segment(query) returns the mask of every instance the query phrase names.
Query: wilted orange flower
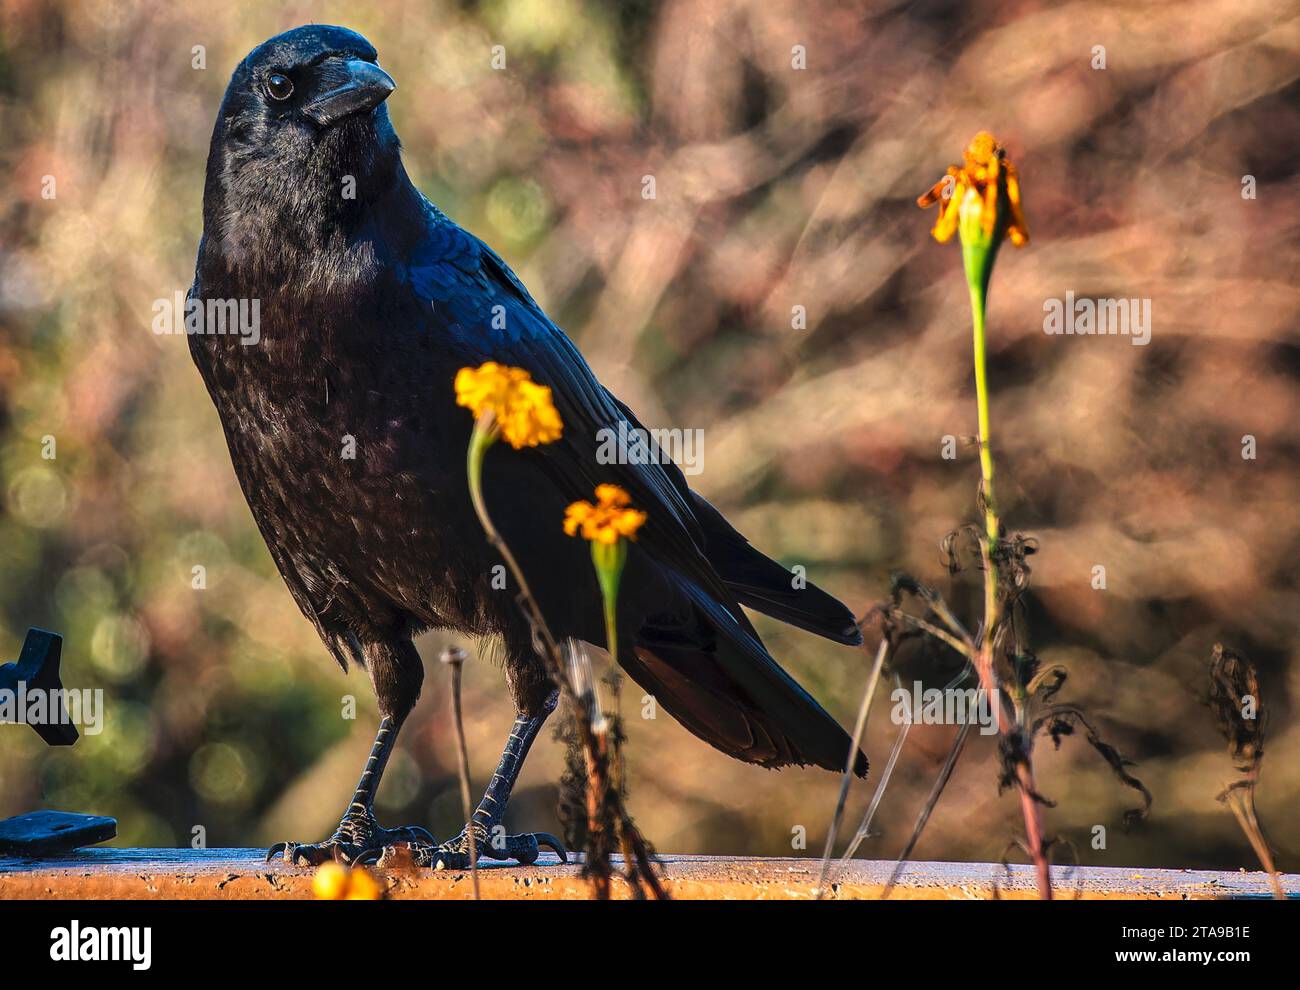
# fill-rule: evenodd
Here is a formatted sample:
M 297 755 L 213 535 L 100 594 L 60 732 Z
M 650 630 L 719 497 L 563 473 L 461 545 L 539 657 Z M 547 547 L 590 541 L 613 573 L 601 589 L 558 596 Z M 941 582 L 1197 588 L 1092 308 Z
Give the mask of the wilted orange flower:
M 927 207 L 941 201 L 940 213 L 932 231 L 934 238 L 942 244 L 951 238 L 963 216 L 977 221 L 985 239 L 992 239 L 1000 221 L 1004 223 L 1004 232 L 1015 246 L 1022 246 L 1030 239 L 1022 211 L 1016 167 L 1006 159 L 1004 149 L 991 134 L 981 131 L 970 143 L 964 153 L 964 165 L 948 167 L 944 178 L 918 199 L 918 206 Z
M 633 540 L 638 529 L 646 522 L 647 516 L 644 512 L 630 508 L 631 499 L 628 493 L 619 486 L 611 484 L 601 484 L 595 490 L 597 505 L 581 500 L 567 507 L 563 530 L 570 536 L 577 535 L 580 529 L 582 537 L 590 541 L 607 545 L 614 545 L 622 538 Z
M 548 443 L 560 439 L 563 423 L 553 403 L 551 389 L 533 382 L 529 373 L 523 369 L 487 362 L 477 368 L 466 367 L 459 370 L 454 383 L 458 405 L 468 407 L 476 418 L 488 411 L 493 413 L 501 435 L 516 449 Z

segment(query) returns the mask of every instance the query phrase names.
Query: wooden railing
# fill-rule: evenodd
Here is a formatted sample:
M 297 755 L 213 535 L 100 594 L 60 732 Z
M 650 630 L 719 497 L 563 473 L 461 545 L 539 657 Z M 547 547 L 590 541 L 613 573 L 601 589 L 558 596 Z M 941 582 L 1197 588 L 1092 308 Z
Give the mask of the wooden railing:
M 279 862 L 265 863 L 258 849 L 136 849 L 104 847 L 80 850 L 61 859 L 0 858 L 0 898 L 233 899 L 312 898 L 312 870 Z M 668 889 L 676 899 L 813 899 L 821 865 L 814 859 L 689 856 L 663 856 Z M 1053 868 L 1054 891 L 1060 898 L 1111 899 L 1180 899 L 1266 898 L 1271 890 L 1263 873 L 1157 869 L 1084 867 L 1079 869 Z M 907 865 L 889 896 L 898 899 L 1022 899 L 1036 896 L 1031 867 L 1005 867 L 996 864 L 915 862 Z M 484 865 L 478 870 L 482 897 L 498 899 L 587 899 L 591 894 L 576 865 L 561 865 L 552 857 L 544 857 L 531 867 Z M 462 899 L 473 896 L 468 871 L 376 872 L 389 898 Z M 855 861 L 842 870 L 833 870 L 827 897 L 841 899 L 880 899 L 893 866 L 892 862 Z M 1286 875 L 1281 880 L 1288 897 L 1300 899 L 1300 875 Z M 627 893 L 616 881 L 615 896 Z

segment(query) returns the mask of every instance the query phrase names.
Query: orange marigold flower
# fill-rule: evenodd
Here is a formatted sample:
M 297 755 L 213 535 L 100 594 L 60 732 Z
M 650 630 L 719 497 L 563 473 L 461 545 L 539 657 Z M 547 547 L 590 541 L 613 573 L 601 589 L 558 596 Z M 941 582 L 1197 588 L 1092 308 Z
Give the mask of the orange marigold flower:
M 941 243 L 949 241 L 963 217 L 977 224 L 984 237 L 992 241 L 996 232 L 1009 237 L 1015 246 L 1022 246 L 1029 241 L 1028 229 L 1022 212 L 1018 176 L 1015 166 L 1005 157 L 1005 150 L 990 133 L 981 131 L 970 143 L 964 153 L 962 166 L 949 166 L 944 177 L 917 200 L 919 206 L 926 207 L 941 202 L 940 212 L 932 231 L 934 238 Z
M 637 531 L 647 520 L 646 513 L 630 508 L 631 499 L 627 492 L 617 485 L 601 484 L 595 489 L 596 505 L 586 501 L 577 501 L 568 506 L 563 526 L 567 535 L 574 536 L 580 532 L 583 538 L 591 542 L 613 545 L 623 538 L 635 541 Z
M 376 877 L 363 867 L 353 867 L 350 872 L 350 882 L 346 897 L 349 900 L 378 900 L 383 897 L 384 889 Z
M 376 900 L 383 897 L 383 889 L 378 880 L 363 867 L 348 867 L 336 862 L 326 862 L 319 866 L 313 876 L 313 891 L 316 899 L 333 900 Z
M 468 407 L 476 418 L 490 411 L 502 436 L 516 449 L 553 442 L 562 436 L 563 423 L 554 405 L 550 388 L 533 382 L 529 373 L 524 369 L 488 362 L 477 368 L 466 367 L 459 370 L 454 383 L 458 405 Z

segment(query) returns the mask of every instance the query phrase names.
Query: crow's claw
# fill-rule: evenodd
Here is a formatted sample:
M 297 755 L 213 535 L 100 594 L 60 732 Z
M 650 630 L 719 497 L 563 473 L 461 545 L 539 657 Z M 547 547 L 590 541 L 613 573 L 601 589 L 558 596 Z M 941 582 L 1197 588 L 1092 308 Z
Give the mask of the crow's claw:
M 562 863 L 568 863 L 567 852 L 561 841 L 554 836 L 548 833 L 539 832 L 535 833 L 535 837 L 540 846 L 544 846 L 549 848 L 556 853 Z
M 331 838 L 319 843 L 279 842 L 269 848 L 266 855 L 268 862 L 280 855 L 290 864 L 313 866 L 332 860 L 348 865 L 375 861 L 379 859 L 384 849 L 399 844 L 408 844 L 433 847 L 437 840 L 428 830 L 420 826 L 407 826 L 391 829 L 380 826 L 371 814 L 345 816 Z
M 414 842 L 425 842 L 429 844 L 436 844 L 437 841 L 434 835 L 427 829 L 421 826 L 407 826 L 403 828 L 392 830 L 391 831 L 399 833 L 405 833 L 408 837 L 407 841 Z
M 342 844 L 331 840 L 320 843 L 299 843 L 290 841 L 277 843 L 269 848 L 265 859 L 268 862 L 281 855 L 285 862 L 301 866 L 316 866 L 332 859 L 345 863 L 349 862 L 347 851 Z
M 507 835 L 498 827 L 490 837 L 480 826 L 475 826 L 475 851 L 479 857 L 500 860 L 515 860 L 524 866 L 536 862 L 542 846 L 553 850 L 564 864 L 568 862 L 567 852 L 560 840 L 551 834 L 542 832 Z M 391 845 L 384 849 L 377 862 L 380 868 L 404 860 L 418 866 L 439 870 L 463 870 L 471 867 L 468 830 L 463 830 L 456 838 L 437 845 L 427 842 L 410 842 L 401 847 Z

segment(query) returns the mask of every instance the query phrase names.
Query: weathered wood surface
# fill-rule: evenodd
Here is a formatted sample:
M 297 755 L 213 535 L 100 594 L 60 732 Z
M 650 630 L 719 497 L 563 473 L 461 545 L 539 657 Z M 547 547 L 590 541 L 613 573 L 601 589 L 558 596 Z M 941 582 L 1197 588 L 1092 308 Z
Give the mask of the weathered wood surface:
M 264 863 L 259 849 L 146 849 L 96 848 L 53 859 L 0 858 L 0 898 L 179 899 L 254 899 L 311 898 L 312 870 L 278 862 Z M 812 859 L 688 856 L 663 856 L 670 891 L 677 899 L 813 899 L 820 863 Z M 1269 886 L 1263 873 L 1125 868 L 1055 869 L 1055 884 L 1060 897 L 1158 899 L 1260 898 L 1269 896 Z M 1013 865 L 1010 874 L 999 864 L 910 863 L 890 897 L 901 899 L 942 899 L 1031 898 L 1036 895 L 1030 868 Z M 576 865 L 561 866 L 553 856 L 546 856 L 529 867 L 485 865 L 478 871 L 483 897 L 500 899 L 588 899 L 591 894 Z M 464 899 L 473 896 L 468 871 L 378 872 L 391 899 Z M 831 899 L 879 898 L 893 864 L 885 862 L 857 861 L 832 876 Z M 1300 875 L 1286 875 L 1282 882 L 1289 897 L 1300 898 Z M 627 893 L 616 881 L 616 893 Z

